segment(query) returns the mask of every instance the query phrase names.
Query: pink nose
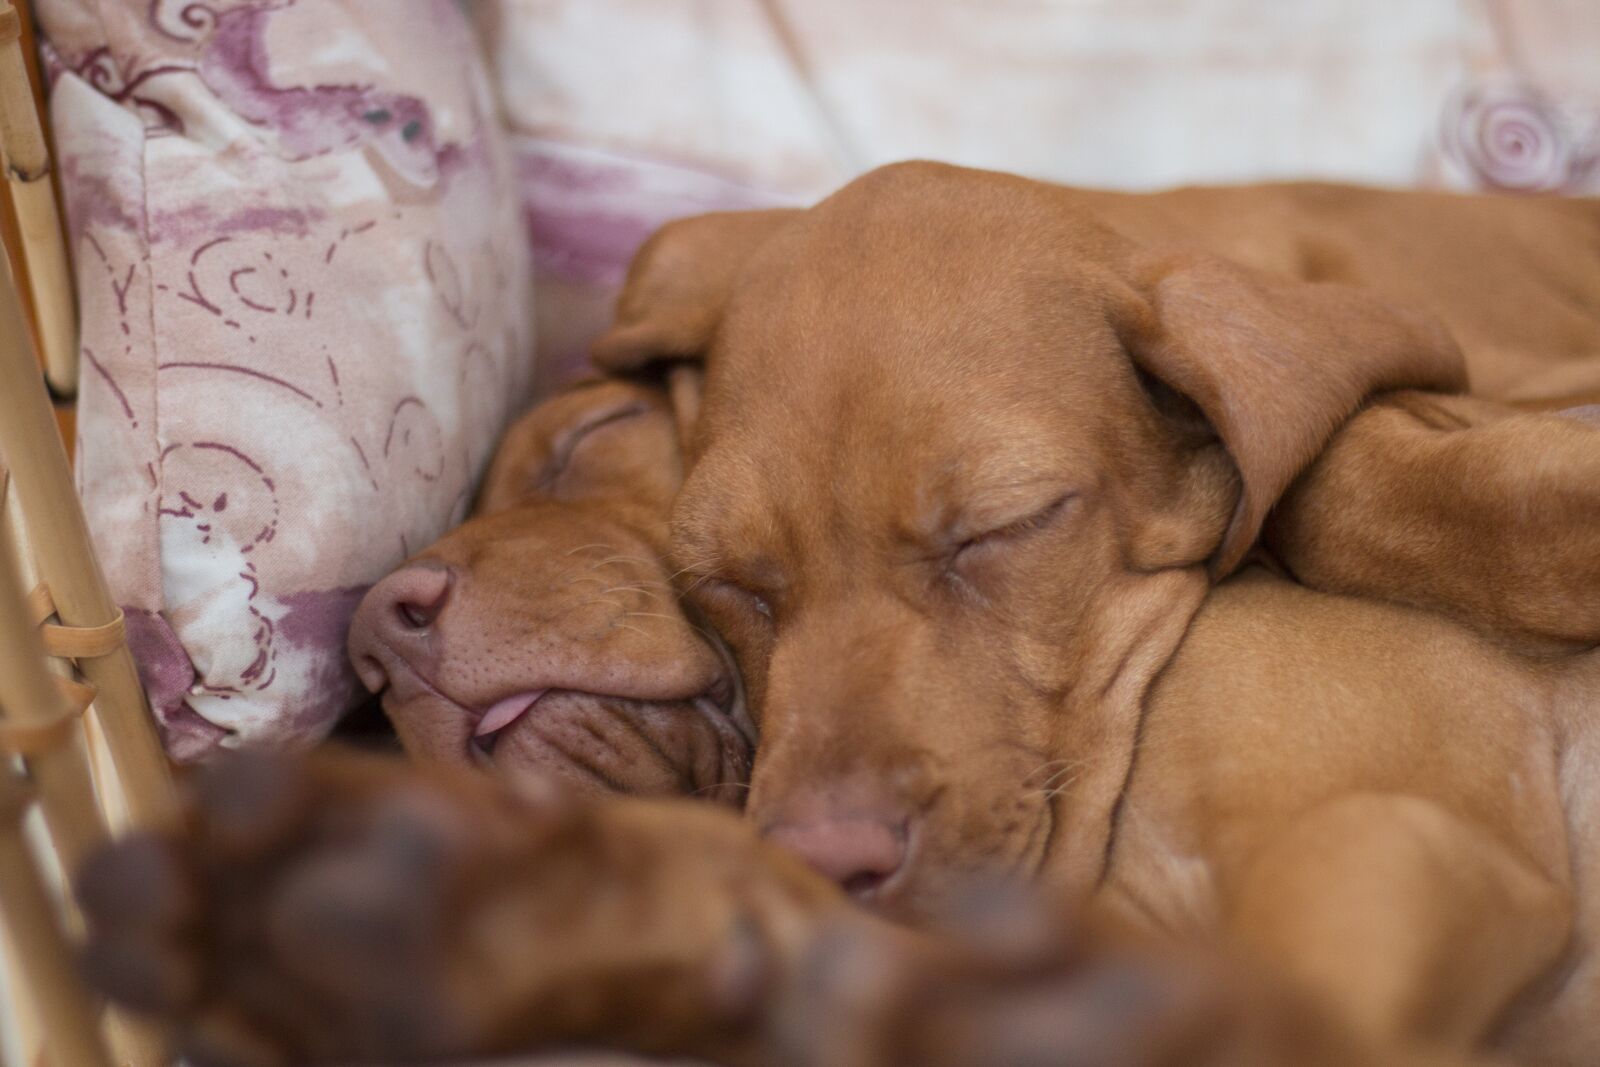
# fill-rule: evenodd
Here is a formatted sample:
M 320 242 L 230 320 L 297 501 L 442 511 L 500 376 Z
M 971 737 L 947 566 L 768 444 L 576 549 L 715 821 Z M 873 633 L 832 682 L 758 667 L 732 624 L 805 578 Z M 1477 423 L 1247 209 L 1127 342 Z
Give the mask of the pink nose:
M 762 829 L 768 840 L 794 853 L 820 874 L 828 877 L 854 896 L 865 898 L 875 894 L 893 878 L 905 862 L 910 821 L 900 808 L 868 789 L 846 787 L 842 790 L 813 793 L 785 806 L 785 812 Z
M 393 653 L 409 658 L 426 650 L 426 640 L 448 601 L 453 581 L 450 570 L 439 566 L 422 563 L 404 566 L 381 580 L 368 591 L 355 613 L 349 636 L 350 655 L 364 683 L 374 692 L 387 682 L 382 665 Z
M 796 854 L 817 872 L 833 880 L 852 895 L 867 896 L 879 889 L 900 869 L 905 855 L 905 833 L 903 824 L 896 825 L 870 818 L 854 817 L 799 826 L 787 825 L 774 828 L 767 835 L 770 840 Z

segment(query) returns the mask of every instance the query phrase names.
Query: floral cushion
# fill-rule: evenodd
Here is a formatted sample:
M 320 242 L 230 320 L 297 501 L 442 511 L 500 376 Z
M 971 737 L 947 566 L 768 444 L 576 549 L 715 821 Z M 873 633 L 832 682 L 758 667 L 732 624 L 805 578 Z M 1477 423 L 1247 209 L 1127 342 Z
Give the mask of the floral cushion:
M 217 0 L 36 0 L 83 318 L 78 477 L 89 519 L 171 753 L 193 759 L 221 744 L 306 744 L 323 737 L 358 692 L 343 649 L 347 621 L 366 586 L 460 518 L 507 415 L 525 400 L 532 376 L 526 255 L 511 170 L 476 41 L 459 8 L 446 0 Z

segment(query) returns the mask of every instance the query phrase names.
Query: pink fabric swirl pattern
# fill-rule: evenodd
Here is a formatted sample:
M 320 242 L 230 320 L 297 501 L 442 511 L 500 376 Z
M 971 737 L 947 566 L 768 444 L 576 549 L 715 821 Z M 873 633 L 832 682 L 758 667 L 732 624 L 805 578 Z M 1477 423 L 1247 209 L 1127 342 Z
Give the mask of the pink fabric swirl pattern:
M 1485 188 L 1513 192 L 1554 192 L 1577 187 L 1600 156 L 1600 142 L 1584 143 L 1557 108 L 1537 91 L 1522 85 L 1489 83 L 1474 86 L 1457 95 L 1448 107 L 1442 138 L 1443 147 Z
M 527 255 L 518 224 L 517 189 L 476 42 L 458 7 L 447 0 L 215 0 L 41 0 L 37 7 L 52 72 L 51 102 L 78 276 L 84 369 L 80 402 L 79 483 L 91 523 L 171 753 L 192 760 L 220 745 L 307 745 L 324 736 L 358 691 L 344 654 L 344 629 L 363 588 L 459 518 L 507 415 L 525 400 L 532 377 Z

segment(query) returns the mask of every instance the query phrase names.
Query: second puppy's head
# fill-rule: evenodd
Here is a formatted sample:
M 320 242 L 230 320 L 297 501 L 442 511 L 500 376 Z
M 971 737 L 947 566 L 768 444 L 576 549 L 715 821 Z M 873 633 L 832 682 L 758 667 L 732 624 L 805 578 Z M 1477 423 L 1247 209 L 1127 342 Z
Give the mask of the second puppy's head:
M 664 562 L 667 518 L 682 475 L 675 414 L 662 391 L 624 381 L 604 381 L 579 387 L 539 405 L 510 429 L 493 461 L 474 517 L 372 587 L 356 614 L 348 642 L 353 663 L 369 689 L 383 692 L 384 707 L 408 752 L 422 759 L 553 773 L 593 788 L 639 794 L 701 794 L 738 804 L 749 772 L 752 737 L 735 674 L 718 640 L 684 614 Z

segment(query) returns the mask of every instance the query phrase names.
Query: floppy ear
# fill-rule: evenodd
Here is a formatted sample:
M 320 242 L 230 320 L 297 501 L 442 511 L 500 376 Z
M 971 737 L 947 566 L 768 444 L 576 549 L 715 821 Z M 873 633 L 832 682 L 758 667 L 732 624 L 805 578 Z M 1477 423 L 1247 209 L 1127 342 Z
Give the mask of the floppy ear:
M 668 393 L 677 429 L 680 453 L 686 460 L 693 455 L 693 446 L 698 425 L 703 389 L 703 368 L 697 364 L 678 363 L 669 370 L 667 378 Z
M 1258 536 L 1268 511 L 1340 426 L 1371 394 L 1402 387 L 1456 392 L 1466 387 L 1466 372 L 1460 352 L 1443 326 L 1426 316 L 1393 306 L 1373 292 L 1344 285 L 1274 278 L 1210 256 L 1186 254 L 1152 260 L 1134 269 L 1134 281 L 1145 302 L 1122 337 L 1138 367 L 1194 402 L 1209 421 L 1240 472 L 1242 490 L 1231 521 L 1209 565 L 1215 578 L 1234 570 Z
M 612 373 L 633 371 L 655 361 L 700 359 L 714 332 L 735 279 L 747 260 L 775 231 L 799 214 L 794 208 L 715 213 L 674 221 L 661 228 L 636 252 L 619 298 L 614 325 L 591 345 L 591 359 L 597 367 Z

